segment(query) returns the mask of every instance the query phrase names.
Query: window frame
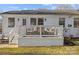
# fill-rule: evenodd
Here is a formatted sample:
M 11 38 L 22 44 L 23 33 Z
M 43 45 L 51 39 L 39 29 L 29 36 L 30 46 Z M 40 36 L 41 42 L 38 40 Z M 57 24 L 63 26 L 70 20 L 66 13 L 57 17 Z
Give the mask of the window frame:
M 37 18 L 30 18 L 30 25 L 37 25 Z M 34 20 L 34 24 L 33 22 Z
M 45 18 L 38 18 L 38 25 L 44 25 L 44 19 Z M 40 21 L 39 23 L 39 19 L 42 19 L 43 21 L 43 22 Z
M 2 23 L 0 23 L 0 34 L 2 34 Z
M 15 18 L 13 17 L 9 17 L 8 20 L 8 27 L 11 27 L 9 28 L 15 27 Z
M 78 28 L 79 26 L 79 18 L 74 18 L 74 28 Z
M 59 24 L 59 25 L 63 25 L 64 28 L 65 26 L 65 18 L 59 18 Z M 60 21 L 62 19 L 64 21 Z
M 23 18 L 22 21 L 22 25 L 25 26 L 27 22 L 26 18 Z
M 37 18 L 33 17 L 31 18 L 30 19 L 30 25 L 39 25 L 37 26 L 44 25 L 44 22 L 48 19 L 41 17 Z M 31 19 L 34 18 L 35 19 L 35 23 L 33 24 L 32 23 Z M 42 19 L 44 21 L 39 23 L 39 19 Z M 41 23 L 42 23 L 43 24 L 41 24 Z

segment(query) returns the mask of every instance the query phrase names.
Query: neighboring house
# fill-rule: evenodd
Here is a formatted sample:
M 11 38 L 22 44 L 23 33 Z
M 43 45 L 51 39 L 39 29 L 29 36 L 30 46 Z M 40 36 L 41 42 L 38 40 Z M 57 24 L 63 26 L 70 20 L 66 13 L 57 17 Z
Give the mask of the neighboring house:
M 2 34 L 2 19 L 0 19 L 0 34 Z
M 2 18 L 0 18 L 0 39 L 2 39 Z
M 2 21 L 3 19 L 2 26 L 2 35 L 3 39 L 7 39 L 9 40 L 9 44 L 18 44 L 20 46 L 50 46 L 55 45 L 53 46 L 58 45 L 63 45 L 64 40 L 63 36 L 66 37 L 71 37 L 69 36 L 75 37 L 79 37 L 79 12 L 77 11 L 66 11 L 50 10 L 23 10 L 21 11 L 11 11 L 5 12 L 1 14 L 3 18 Z

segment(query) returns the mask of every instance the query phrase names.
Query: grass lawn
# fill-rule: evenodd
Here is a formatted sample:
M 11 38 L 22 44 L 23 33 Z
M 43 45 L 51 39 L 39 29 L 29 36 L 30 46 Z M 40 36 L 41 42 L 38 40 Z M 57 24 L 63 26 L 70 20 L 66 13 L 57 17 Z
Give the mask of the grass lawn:
M 72 42 L 79 46 L 79 39 L 70 39 Z
M 66 55 L 70 55 L 77 54 L 78 56 L 79 52 L 79 46 L 54 46 L 52 47 L 27 47 L 21 48 L 23 47 L 19 48 L 0 48 L 0 54 L 3 55 L 1 54 L 8 55 L 15 55 L 13 54 L 18 55 L 59 55 L 57 54 L 63 55 L 61 54 Z

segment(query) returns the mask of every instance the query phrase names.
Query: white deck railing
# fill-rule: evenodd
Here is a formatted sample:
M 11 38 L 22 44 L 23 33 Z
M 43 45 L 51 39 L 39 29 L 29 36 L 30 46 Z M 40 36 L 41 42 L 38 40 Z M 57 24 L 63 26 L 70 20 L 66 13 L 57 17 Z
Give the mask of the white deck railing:
M 14 29 L 13 27 L 11 31 L 10 31 L 8 35 L 9 43 L 12 43 L 14 41 L 12 40 L 17 40 L 17 39 L 19 36 L 17 30 L 17 28 L 15 26 Z
M 50 26 L 52 27 L 48 26 L 29 26 L 31 27 L 26 27 L 26 37 L 57 37 L 61 36 L 62 38 L 63 34 L 63 27 L 62 26 L 58 27 Z

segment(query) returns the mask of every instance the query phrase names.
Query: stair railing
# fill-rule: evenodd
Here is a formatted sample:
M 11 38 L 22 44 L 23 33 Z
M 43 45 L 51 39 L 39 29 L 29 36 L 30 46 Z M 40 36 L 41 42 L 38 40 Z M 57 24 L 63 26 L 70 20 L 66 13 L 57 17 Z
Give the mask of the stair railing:
M 16 34 L 17 36 L 16 27 L 15 27 L 9 32 L 8 37 L 10 44 L 15 38 L 16 36 L 17 38 Z

